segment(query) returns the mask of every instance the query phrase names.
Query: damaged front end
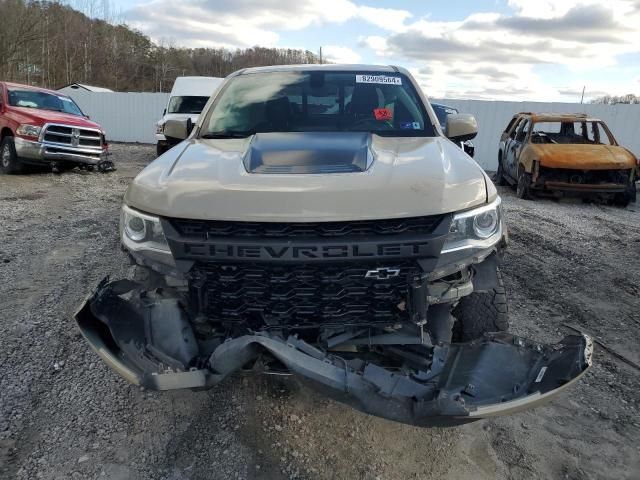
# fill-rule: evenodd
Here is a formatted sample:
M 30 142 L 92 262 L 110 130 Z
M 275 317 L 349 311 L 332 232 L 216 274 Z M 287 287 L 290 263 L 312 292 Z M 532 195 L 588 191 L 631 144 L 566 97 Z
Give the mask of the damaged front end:
M 455 425 L 489 417 L 509 414 L 547 401 L 581 376 L 591 364 L 592 342 L 588 336 L 568 336 L 556 345 L 543 345 L 505 333 L 487 334 L 483 338 L 466 343 L 432 342 L 430 336 L 421 329 L 398 325 L 394 328 L 356 326 L 339 330 L 324 329 L 313 342 L 307 336 L 265 326 L 255 330 L 248 326 L 241 331 L 225 329 L 213 330 L 204 335 L 193 318 L 183 292 L 166 288 L 148 289 L 132 281 L 124 280 L 109 283 L 106 278 L 88 298 L 75 316 L 85 338 L 108 365 L 132 383 L 156 390 L 211 387 L 241 369 L 275 370 L 283 367 L 303 383 L 361 411 L 396 421 L 419 426 Z

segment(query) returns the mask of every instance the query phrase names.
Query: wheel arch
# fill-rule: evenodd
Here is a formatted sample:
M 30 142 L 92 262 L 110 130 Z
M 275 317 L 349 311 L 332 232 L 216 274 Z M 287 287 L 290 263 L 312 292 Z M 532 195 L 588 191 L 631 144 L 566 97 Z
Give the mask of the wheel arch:
M 533 166 L 535 154 L 532 150 L 529 145 L 525 145 L 521 151 L 518 160 L 518 169 L 517 167 L 518 174 L 523 171 L 532 175 L 533 171 Z
M 15 136 L 12 130 L 8 127 L 5 127 L 0 130 L 0 142 L 6 137 L 8 136 L 11 137 Z

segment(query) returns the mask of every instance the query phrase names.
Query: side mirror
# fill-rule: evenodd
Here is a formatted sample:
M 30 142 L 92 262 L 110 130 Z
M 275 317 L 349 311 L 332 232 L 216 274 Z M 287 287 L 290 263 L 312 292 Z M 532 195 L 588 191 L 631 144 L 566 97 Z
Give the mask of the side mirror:
M 478 127 L 477 122 L 474 116 L 469 114 L 452 114 L 447 117 L 445 129 L 445 134 L 448 138 L 457 143 L 460 142 L 464 142 L 472 139 L 476 137 L 478 132 Z
M 171 119 L 167 120 L 164 126 L 164 133 L 165 137 L 174 139 L 178 140 L 182 140 L 187 139 L 193 129 L 193 123 L 189 117 L 188 119 L 184 120 L 179 120 Z
M 162 116 L 165 116 L 167 111 L 166 107 L 163 111 Z

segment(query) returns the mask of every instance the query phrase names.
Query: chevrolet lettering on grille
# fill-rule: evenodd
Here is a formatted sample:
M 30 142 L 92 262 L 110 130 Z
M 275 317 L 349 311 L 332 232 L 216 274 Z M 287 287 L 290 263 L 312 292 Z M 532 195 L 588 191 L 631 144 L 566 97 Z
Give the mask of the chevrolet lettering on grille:
M 269 245 L 214 243 L 180 243 L 179 258 L 205 258 L 225 260 L 246 260 L 283 261 L 300 260 L 304 261 L 359 258 L 365 259 L 386 258 L 392 257 L 403 258 L 412 258 L 429 256 L 431 248 L 430 242 L 420 241 L 386 243 L 347 244 L 339 245 L 334 244 L 316 245 L 287 245 L 277 244 Z

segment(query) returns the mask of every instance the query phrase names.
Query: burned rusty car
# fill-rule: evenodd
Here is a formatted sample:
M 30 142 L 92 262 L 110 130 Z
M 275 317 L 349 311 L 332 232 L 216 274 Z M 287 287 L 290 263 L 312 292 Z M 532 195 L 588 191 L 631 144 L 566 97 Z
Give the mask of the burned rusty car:
M 478 126 L 471 115 L 449 115 L 443 132 L 434 111 L 407 70 L 391 66 L 308 65 L 253 68 L 232 74 L 211 98 L 195 126 L 174 119 L 167 122 L 164 133 L 184 141 L 146 167 L 127 189 L 121 214 L 120 242 L 138 265 L 136 278 L 101 282 L 74 317 L 85 338 L 108 365 L 133 384 L 159 390 L 211 387 L 239 370 L 290 374 L 304 384 L 364 412 L 418 426 L 453 425 L 514 412 L 545 402 L 579 378 L 591 365 L 592 343 L 586 335 L 569 336 L 552 346 L 508 334 L 508 311 L 499 263 L 508 238 L 500 197 L 486 173 L 456 145 L 475 136 Z
M 502 185 L 509 183 L 516 185 L 518 198 L 530 198 L 538 193 L 549 193 L 560 195 L 571 193 L 603 197 L 621 206 L 636 201 L 636 180 L 638 161 L 630 151 L 620 146 L 611 132 L 603 121 L 580 114 L 554 114 L 521 113 L 514 116 L 501 136 L 496 180 Z

